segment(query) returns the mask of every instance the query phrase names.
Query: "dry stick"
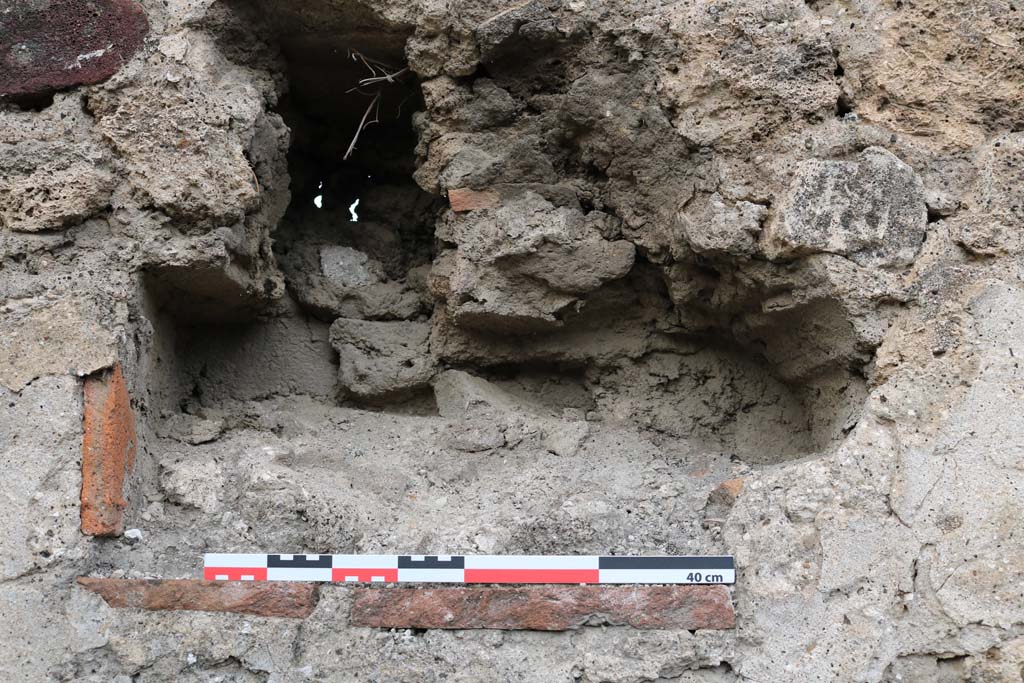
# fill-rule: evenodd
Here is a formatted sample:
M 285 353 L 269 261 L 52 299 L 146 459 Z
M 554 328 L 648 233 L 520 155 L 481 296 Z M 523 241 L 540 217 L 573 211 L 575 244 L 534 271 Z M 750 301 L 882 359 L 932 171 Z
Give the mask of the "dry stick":
M 258 198 L 261 194 L 261 189 L 257 174 L 251 163 L 246 163 L 249 169 L 254 182 Z
M 346 91 L 346 95 L 353 92 L 362 92 L 361 89 L 366 86 L 386 82 L 393 84 L 397 78 L 409 71 L 408 66 L 396 72 L 392 73 L 385 72 L 383 76 L 378 76 L 362 79 L 358 83 L 358 85 Z
M 350 50 L 349 54 L 354 61 L 361 61 L 372 75 L 359 81 L 357 86 L 346 91 L 346 95 L 353 92 L 362 92 L 361 88 L 385 82 L 393 84 L 395 80 L 410 70 L 408 66 L 396 71 L 392 71 L 393 67 L 373 59 L 368 58 L 356 50 Z M 383 91 L 378 89 L 365 112 L 354 136 L 343 158 L 347 161 L 355 149 L 358 140 L 363 130 L 369 125 L 379 122 L 380 101 Z M 376 107 L 377 113 L 374 121 L 367 122 L 370 113 Z M 378 71 L 382 74 L 378 76 Z
M 376 70 L 359 51 L 349 50 L 349 57 L 354 61 L 360 61 L 370 70 L 371 74 L 376 74 Z
M 370 113 L 379 102 L 381 97 L 381 92 L 378 91 L 364 113 L 356 132 L 342 160 L 348 160 L 355 148 L 361 133 L 367 125 L 380 121 L 378 116 L 377 120 L 366 123 Z
M 404 74 L 409 71 L 409 67 L 406 67 L 394 73 L 386 73 L 382 76 L 366 78 L 359 81 L 359 87 L 362 87 L 380 82 L 386 81 L 390 83 L 394 83 L 394 79 Z
M 383 62 L 367 57 L 357 50 L 350 50 L 349 53 L 353 61 L 361 61 L 370 71 L 375 76 L 378 69 L 383 73 L 390 69 L 394 68 L 393 67 Z M 376 68 L 371 65 L 376 65 Z
M 397 111 L 396 116 L 396 120 L 401 118 L 401 113 L 405 103 L 412 97 L 412 93 L 410 93 L 400 102 Z

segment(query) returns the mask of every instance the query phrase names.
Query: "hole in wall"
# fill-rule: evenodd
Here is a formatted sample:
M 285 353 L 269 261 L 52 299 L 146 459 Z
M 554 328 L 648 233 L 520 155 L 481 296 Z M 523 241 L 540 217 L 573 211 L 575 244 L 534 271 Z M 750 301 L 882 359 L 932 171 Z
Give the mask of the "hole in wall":
M 837 98 L 836 107 L 836 117 L 841 119 L 853 113 L 854 113 L 854 103 L 845 95 L 841 95 Z
M 0 106 L 7 104 L 18 110 L 24 111 L 41 112 L 53 105 L 55 98 L 54 92 L 29 95 L 8 95 L 0 98 Z
M 201 416 L 207 411 L 234 402 L 257 400 L 275 396 L 306 395 L 330 402 L 335 394 L 336 357 L 330 345 L 328 324 L 303 314 L 291 298 L 251 316 L 225 319 L 206 316 L 202 309 L 192 310 L 180 302 L 188 300 L 178 291 L 165 289 L 161 281 L 147 278 L 144 282 L 146 297 L 146 316 L 152 326 L 147 387 L 150 404 L 158 417 L 165 418 L 177 413 Z M 167 305 L 171 298 L 178 298 L 177 305 Z
M 285 275 L 289 292 L 305 311 L 327 322 L 342 317 L 376 320 L 410 320 L 429 315 L 429 303 L 421 286 L 434 254 L 433 224 L 441 203 L 414 183 L 416 134 L 412 122 L 414 112 L 423 108 L 422 92 L 416 77 L 405 68 L 404 36 L 347 33 L 282 35 L 281 48 L 287 63 L 288 91 L 278 109 L 292 133 L 289 161 L 292 199 L 288 212 L 274 235 L 274 253 Z
M 232 17 L 266 21 L 283 58 L 285 93 L 276 107 L 291 132 L 288 159 L 291 199 L 286 215 L 272 233 L 272 257 L 285 276 L 285 299 L 271 305 L 222 294 L 232 283 L 218 268 L 163 269 L 144 278 L 149 311 L 160 342 L 154 352 L 160 368 L 153 390 L 164 410 L 197 411 L 232 400 L 250 400 L 290 394 L 305 394 L 330 403 L 336 403 L 337 354 L 330 348 L 329 323 L 340 317 L 374 320 L 415 320 L 430 315 L 424 277 L 433 257 L 433 224 L 438 202 L 414 183 L 416 137 L 411 118 L 424 105 L 419 83 L 404 64 L 404 45 L 409 32 L 374 23 L 376 18 L 345 10 L 305 25 L 304 13 L 284 5 L 230 2 Z M 432 403 L 417 395 L 396 411 L 433 411 Z M 231 41 L 248 39 L 242 34 L 224 30 L 225 50 L 232 55 Z
M 637 427 L 659 445 L 683 444 L 702 451 L 734 453 L 751 464 L 768 464 L 821 452 L 840 442 L 857 422 L 867 387 L 859 370 L 870 356 L 856 347 L 855 333 L 840 305 L 824 299 L 764 314 L 762 295 L 751 292 L 743 310 L 721 304 L 722 290 L 732 291 L 736 284 L 730 270 L 703 264 L 692 268 L 685 301 L 673 301 L 657 267 L 640 259 L 630 274 L 599 289 L 566 312 L 559 327 L 542 334 L 496 334 L 490 328 L 463 332 L 459 344 L 438 349 L 452 364 L 486 378 L 526 404 L 574 419 L 586 418 L 611 425 Z

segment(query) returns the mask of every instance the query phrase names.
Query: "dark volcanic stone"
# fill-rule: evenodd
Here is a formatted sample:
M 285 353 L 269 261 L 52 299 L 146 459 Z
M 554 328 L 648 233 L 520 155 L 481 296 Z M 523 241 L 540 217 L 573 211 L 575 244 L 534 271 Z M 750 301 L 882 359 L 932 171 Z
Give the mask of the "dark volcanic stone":
M 149 29 L 145 13 L 134 0 L 0 0 L 0 97 L 29 98 L 47 95 L 64 88 L 102 82 L 118 71 L 140 48 Z

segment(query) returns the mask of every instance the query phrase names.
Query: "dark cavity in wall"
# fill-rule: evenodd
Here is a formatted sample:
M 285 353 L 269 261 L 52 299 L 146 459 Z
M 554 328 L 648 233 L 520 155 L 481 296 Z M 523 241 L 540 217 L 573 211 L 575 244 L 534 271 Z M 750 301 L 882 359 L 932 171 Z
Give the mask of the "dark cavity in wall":
M 274 251 L 285 274 L 289 290 L 303 308 L 325 322 L 344 317 L 372 320 L 407 320 L 430 314 L 422 286 L 434 252 L 433 228 L 438 208 L 434 197 L 422 191 L 414 181 L 416 137 L 412 121 L 414 113 L 424 107 L 418 79 L 405 67 L 404 51 L 405 35 L 383 30 L 352 31 L 339 26 L 331 31 L 282 33 L 281 47 L 287 63 L 289 90 L 278 109 L 293 134 L 289 159 L 292 203 L 275 236 Z
M 283 221 L 272 230 L 265 260 L 283 272 L 286 288 L 283 297 L 236 301 L 222 293 L 231 286 L 221 268 L 187 268 L 182 273 L 156 272 L 146 276 L 147 316 L 154 328 L 149 387 L 157 413 L 199 413 L 228 403 L 301 393 L 329 403 L 346 399 L 336 393 L 337 356 L 330 344 L 329 325 L 338 318 L 369 320 L 425 320 L 430 311 L 425 286 L 434 248 L 433 228 L 439 203 L 414 183 L 416 135 L 411 120 L 424 105 L 418 81 L 405 67 L 404 48 L 410 28 L 389 26 L 370 14 L 320 3 L 227 2 L 223 10 L 228 18 L 219 31 L 225 53 L 239 59 L 235 46 L 245 44 L 250 26 L 263 26 L 259 33 L 280 51 L 285 93 L 276 108 L 290 130 L 288 165 L 291 200 Z M 412 410 L 433 410 L 432 401 L 413 400 Z

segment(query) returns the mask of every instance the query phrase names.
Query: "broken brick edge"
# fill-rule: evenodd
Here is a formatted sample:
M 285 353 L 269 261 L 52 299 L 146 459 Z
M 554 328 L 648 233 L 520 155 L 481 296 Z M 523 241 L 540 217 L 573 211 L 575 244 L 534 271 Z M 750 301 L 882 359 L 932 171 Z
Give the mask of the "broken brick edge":
M 86 535 L 113 536 L 121 534 L 124 527 L 123 518 L 127 503 L 124 490 L 126 481 L 134 466 L 138 438 L 136 430 L 135 418 L 123 373 L 119 363 L 112 367 L 86 376 L 83 383 L 83 399 L 82 487 L 80 499 L 81 529 Z
M 735 615 L 729 590 L 722 585 L 621 586 L 543 585 L 511 587 L 379 588 L 355 588 L 350 619 L 351 625 L 382 628 L 479 629 L 561 631 L 592 625 L 629 626 L 639 629 L 723 630 L 735 627 Z
M 724 630 L 736 626 L 730 591 L 722 585 L 614 586 L 535 585 L 514 587 L 498 586 L 423 588 L 384 587 L 344 588 L 353 596 L 348 622 L 350 626 L 389 629 L 478 629 L 560 631 L 600 625 L 625 626 L 642 629 Z M 101 596 L 113 608 L 230 612 L 266 617 L 306 618 L 313 612 L 319 600 L 321 584 L 292 582 L 211 581 L 195 579 L 125 579 L 78 577 L 80 586 Z
M 82 587 L 101 596 L 109 606 L 116 608 L 129 608 L 160 611 L 169 610 L 227 612 L 267 617 L 304 618 L 311 614 L 319 599 L 319 585 L 307 583 L 210 581 L 187 579 L 125 579 L 80 577 L 76 580 Z

